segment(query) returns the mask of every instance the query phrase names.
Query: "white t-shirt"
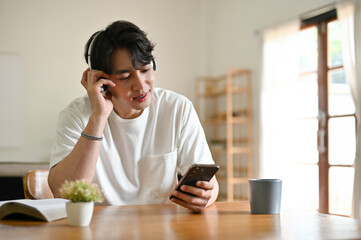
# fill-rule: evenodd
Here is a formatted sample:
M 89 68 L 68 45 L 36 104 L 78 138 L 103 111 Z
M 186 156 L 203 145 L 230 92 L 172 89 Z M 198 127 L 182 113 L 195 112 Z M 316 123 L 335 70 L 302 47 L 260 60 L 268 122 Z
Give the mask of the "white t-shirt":
M 113 110 L 108 120 L 103 133 L 103 139 L 93 181 L 103 189 L 105 197 L 104 204 L 114 205 L 163 203 L 168 201 L 169 195 L 177 182 L 177 172 L 184 174 L 191 165 L 197 163 L 210 164 L 214 163 L 200 122 L 192 103 L 185 97 L 167 90 L 154 88 L 152 102 L 137 119 L 122 119 Z M 69 154 L 78 140 L 82 131 L 87 124 L 92 111 L 88 95 L 74 100 L 66 109 L 60 112 L 57 126 L 56 141 L 51 152 L 50 167 L 54 166 Z

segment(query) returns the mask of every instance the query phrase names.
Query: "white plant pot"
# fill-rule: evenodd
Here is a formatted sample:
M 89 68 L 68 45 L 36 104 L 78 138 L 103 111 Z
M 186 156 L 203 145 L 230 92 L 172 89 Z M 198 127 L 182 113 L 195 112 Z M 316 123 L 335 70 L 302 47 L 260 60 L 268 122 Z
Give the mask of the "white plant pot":
M 72 226 L 88 226 L 90 223 L 92 217 L 94 206 L 94 202 L 67 202 L 66 205 L 66 210 L 68 219 L 68 223 Z

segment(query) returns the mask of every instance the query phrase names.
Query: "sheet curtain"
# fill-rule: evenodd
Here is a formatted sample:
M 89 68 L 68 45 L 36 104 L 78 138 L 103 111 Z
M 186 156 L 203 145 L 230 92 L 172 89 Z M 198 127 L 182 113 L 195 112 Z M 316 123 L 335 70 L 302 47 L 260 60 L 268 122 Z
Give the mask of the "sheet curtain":
M 354 180 L 354 186 L 352 208 L 352 217 L 359 219 L 361 219 L 361 118 L 361 62 L 361 6 L 360 1 L 343 1 L 336 4 L 338 20 L 340 24 L 343 60 L 346 79 L 350 88 L 353 99 L 355 104 L 357 124 L 356 129 L 357 133 L 356 146 L 356 153 L 354 165 L 355 169 Z
M 292 157 L 295 153 L 296 145 L 294 141 L 295 136 L 294 131 L 294 116 L 293 118 L 295 84 L 298 78 L 299 70 L 298 34 L 300 25 L 299 20 L 295 20 L 267 29 L 262 32 L 263 43 L 262 60 L 262 69 L 260 103 L 260 147 L 259 166 L 258 173 L 260 178 L 279 178 L 283 180 L 282 201 L 282 207 L 292 205 L 292 196 L 294 192 L 294 178 L 291 176 L 294 168 L 294 160 Z

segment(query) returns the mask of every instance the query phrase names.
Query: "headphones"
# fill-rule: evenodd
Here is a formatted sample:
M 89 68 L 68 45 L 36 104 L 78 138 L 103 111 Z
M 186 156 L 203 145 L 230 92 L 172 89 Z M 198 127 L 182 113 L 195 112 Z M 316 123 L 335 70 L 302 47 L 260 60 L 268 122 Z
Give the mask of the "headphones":
M 91 65 L 91 54 L 93 43 L 94 45 L 95 40 L 99 34 L 101 32 L 98 32 L 93 38 L 89 45 L 89 46 L 87 54 L 88 65 L 91 70 L 94 70 Z
M 89 45 L 88 51 L 87 54 L 88 65 L 91 70 L 95 70 L 92 68 L 91 59 L 91 54 L 93 45 L 96 39 L 101 32 L 99 30 L 99 32 L 95 34 Z M 101 88 L 101 93 L 105 96 L 107 89 L 107 85 L 103 85 Z M 151 60 L 151 64 L 154 71 L 156 70 L 156 65 L 154 57 L 152 57 Z
M 87 53 L 88 65 L 91 70 L 95 70 L 92 68 L 91 59 L 91 55 L 92 47 L 95 41 L 95 40 L 99 34 L 101 32 L 97 32 L 91 41 L 89 45 L 88 51 Z M 100 91 L 104 97 L 106 95 L 107 87 L 108 89 L 107 85 L 102 85 L 101 87 L 101 91 Z
M 155 72 L 156 70 L 156 65 L 154 57 L 152 57 L 151 62 L 152 67 Z

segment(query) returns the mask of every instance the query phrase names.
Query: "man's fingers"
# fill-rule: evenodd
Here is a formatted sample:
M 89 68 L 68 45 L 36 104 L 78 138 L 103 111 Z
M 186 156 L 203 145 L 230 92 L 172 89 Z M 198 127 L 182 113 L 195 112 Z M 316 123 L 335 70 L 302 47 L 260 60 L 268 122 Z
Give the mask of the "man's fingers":
M 98 80 L 102 78 L 109 79 L 110 77 L 110 75 L 105 73 L 102 71 L 95 70 L 91 70 L 87 72 L 87 81 L 89 84 L 93 84 L 98 81 Z
M 189 209 L 194 212 L 202 212 L 200 211 L 204 210 L 205 206 L 195 205 L 188 203 L 180 199 L 176 198 L 172 198 L 171 201 L 179 205 Z
M 171 199 L 171 201 L 186 208 L 190 209 L 195 212 L 199 212 L 206 208 L 212 196 L 214 188 L 219 185 L 215 185 L 216 181 L 214 176 L 210 181 L 197 181 L 195 186 L 185 185 L 181 186 L 181 191 L 174 190 L 171 194 L 176 197 Z
M 206 190 L 202 188 L 195 187 L 186 185 L 183 185 L 181 188 L 182 191 L 195 195 L 200 198 L 202 198 L 208 200 L 211 198 L 211 194 L 212 194 L 211 190 Z
M 116 85 L 113 81 L 108 78 L 111 76 L 101 71 L 94 70 L 90 70 L 88 67 L 83 73 L 82 79 L 81 82 L 85 89 L 89 92 L 100 92 L 100 90 L 103 85 L 107 85 L 111 87 L 115 87 Z
M 173 194 L 175 197 L 188 203 L 193 205 L 204 206 L 207 204 L 210 197 L 207 196 L 203 198 L 199 196 L 190 195 L 186 193 L 178 192 L 180 191 L 175 191 Z
M 210 181 L 197 181 L 196 184 L 198 187 L 208 190 L 212 190 L 214 188 L 214 184 Z

